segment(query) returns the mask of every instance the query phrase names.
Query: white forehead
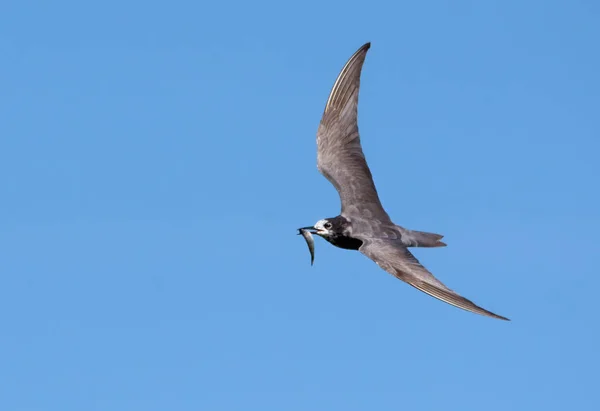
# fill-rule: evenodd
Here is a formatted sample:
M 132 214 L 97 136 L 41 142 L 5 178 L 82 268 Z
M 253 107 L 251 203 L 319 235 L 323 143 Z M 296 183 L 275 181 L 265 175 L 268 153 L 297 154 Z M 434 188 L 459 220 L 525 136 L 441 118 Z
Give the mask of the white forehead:
M 323 220 L 319 220 L 314 226 L 315 229 L 324 229 L 324 225 L 328 222 L 326 219 L 321 219 Z

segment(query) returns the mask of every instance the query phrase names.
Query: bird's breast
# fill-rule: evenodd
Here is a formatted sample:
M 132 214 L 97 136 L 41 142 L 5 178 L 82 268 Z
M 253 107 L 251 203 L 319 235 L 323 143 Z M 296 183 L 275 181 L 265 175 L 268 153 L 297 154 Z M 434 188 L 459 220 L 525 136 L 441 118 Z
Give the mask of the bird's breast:
M 362 244 L 361 240 L 355 238 L 344 236 L 332 236 L 326 239 L 335 246 L 344 249 L 354 250 L 358 250 Z

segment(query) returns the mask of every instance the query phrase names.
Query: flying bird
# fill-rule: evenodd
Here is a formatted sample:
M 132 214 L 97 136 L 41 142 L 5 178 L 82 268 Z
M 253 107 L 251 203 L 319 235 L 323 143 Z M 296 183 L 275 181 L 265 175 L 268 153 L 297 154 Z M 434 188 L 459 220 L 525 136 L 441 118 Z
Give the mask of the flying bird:
M 370 43 L 366 43 L 351 56 L 336 79 L 327 101 L 317 133 L 317 169 L 337 189 L 341 202 L 341 214 L 335 217 L 319 220 L 315 225 L 299 229 L 308 243 L 309 238 L 305 232 L 317 235 L 339 248 L 359 251 L 375 262 L 382 269 L 419 290 L 456 307 L 482 315 L 504 320 L 510 319 L 491 312 L 479 306 L 450 289 L 437 279 L 408 251 L 408 247 L 441 247 L 447 245 L 441 241 L 443 235 L 406 229 L 393 223 L 381 203 L 361 146 L 357 120 L 357 111 L 361 71 Z M 313 249 L 309 242 L 312 257 Z

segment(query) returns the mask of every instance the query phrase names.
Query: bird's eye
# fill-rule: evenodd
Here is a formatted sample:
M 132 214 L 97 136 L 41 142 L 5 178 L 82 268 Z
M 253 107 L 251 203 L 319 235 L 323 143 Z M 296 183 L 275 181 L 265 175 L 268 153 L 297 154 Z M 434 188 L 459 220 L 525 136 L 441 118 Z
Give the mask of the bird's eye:
M 324 224 L 324 228 L 326 229 L 330 229 L 332 228 L 332 224 L 328 222 Z

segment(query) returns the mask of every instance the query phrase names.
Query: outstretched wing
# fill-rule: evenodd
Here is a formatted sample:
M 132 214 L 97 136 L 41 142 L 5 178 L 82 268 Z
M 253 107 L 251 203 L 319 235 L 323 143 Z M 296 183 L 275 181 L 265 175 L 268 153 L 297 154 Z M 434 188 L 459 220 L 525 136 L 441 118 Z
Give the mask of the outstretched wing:
M 370 211 L 370 217 L 389 222 L 389 218 L 381 204 L 374 183 L 361 146 L 357 122 L 357 110 L 361 71 L 370 43 L 367 43 L 352 55 L 341 71 L 335 82 L 328 98 L 317 134 L 317 165 L 320 172 L 335 186 L 341 199 L 342 215 L 367 215 Z
M 375 239 L 365 240 L 359 251 L 377 263 L 383 269 L 401 280 L 406 282 L 412 286 L 434 297 L 459 308 L 486 316 L 509 321 L 508 318 L 495 314 L 478 306 L 471 301 L 461 296 L 447 287 L 437 279 L 424 267 L 418 261 L 405 246 L 394 241 Z

